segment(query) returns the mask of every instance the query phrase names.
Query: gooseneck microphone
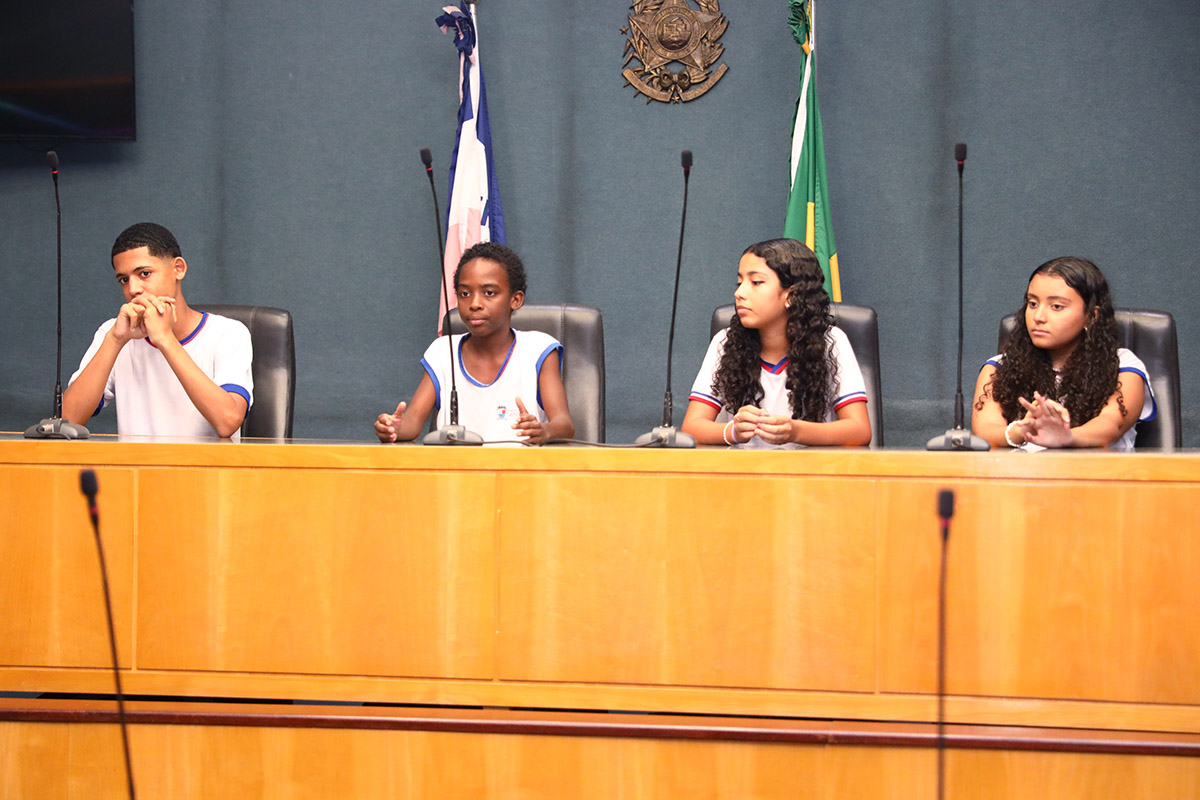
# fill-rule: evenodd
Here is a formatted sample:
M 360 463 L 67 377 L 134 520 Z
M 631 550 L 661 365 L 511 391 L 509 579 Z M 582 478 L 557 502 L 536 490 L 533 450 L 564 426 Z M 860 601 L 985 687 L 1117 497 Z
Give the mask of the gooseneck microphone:
M 947 547 L 950 530 L 950 522 L 954 514 L 955 495 L 952 489 L 942 489 L 938 495 L 938 515 L 940 520 L 941 548 L 938 606 L 937 711 L 937 800 L 944 798 L 945 750 L 945 710 L 946 614 Z
M 98 481 L 94 471 L 85 469 L 80 471 L 80 487 L 88 502 L 88 509 L 97 548 L 104 595 L 112 665 L 114 675 L 118 710 L 118 717 L 122 738 L 127 779 L 128 797 L 132 800 L 136 797 L 133 778 L 123 693 L 118 663 L 117 649 L 106 563 L 99 528 L 99 514 L 96 499 L 98 492 Z
M 429 148 L 421 148 L 420 155 L 431 188 L 439 253 L 439 261 L 443 266 L 439 282 L 443 293 L 443 301 L 449 314 L 448 290 L 445 278 L 444 259 L 444 247 L 442 233 L 440 225 L 440 216 L 432 165 L 432 155 Z M 451 370 L 451 397 L 449 410 L 451 425 L 458 425 L 458 407 L 455 374 L 455 370 Z M 450 358 L 452 366 L 454 362 L 453 347 L 446 331 Z
M 55 151 L 47 151 L 46 160 L 51 170 L 55 192 L 57 223 L 57 332 L 56 355 L 56 378 L 52 416 L 25 430 L 24 438 L 41 439 L 85 439 L 89 437 L 89 432 L 86 427 L 62 419 L 62 396 L 63 392 L 61 382 L 62 334 L 62 225 L 58 181 L 59 159 Z
M 482 445 L 483 441 L 482 437 L 459 424 L 456 379 L 457 368 L 449 324 L 445 332 L 448 345 L 451 388 L 449 402 L 449 424 L 426 435 L 422 440 L 424 445 Z M 440 281 L 448 319 L 451 307 L 449 303 L 449 293 L 445 270 L 445 258 L 443 240 L 440 222 L 440 213 L 433 173 L 431 152 L 429 148 L 421 148 L 420 156 L 425 168 L 432 194 L 439 253 Z
M 991 449 L 987 441 L 965 429 L 962 365 L 963 359 L 963 318 L 964 310 L 963 287 L 963 172 L 967 151 L 967 144 L 959 142 L 954 147 L 954 157 L 957 164 L 959 196 L 958 201 L 958 320 L 957 343 L 957 379 L 955 401 L 954 427 L 943 434 L 928 441 L 926 449 L 932 451 L 986 451 Z
M 666 379 L 666 390 L 664 395 L 662 424 L 637 438 L 636 444 L 640 446 L 654 446 L 670 448 L 693 448 L 697 445 L 693 436 L 677 430 L 673 425 L 673 399 L 671 381 L 676 315 L 680 278 L 690 172 L 693 161 L 692 151 L 686 149 L 681 152 L 681 164 L 684 175 L 684 192 L 678 252 L 673 294 L 672 311 L 668 344 Z

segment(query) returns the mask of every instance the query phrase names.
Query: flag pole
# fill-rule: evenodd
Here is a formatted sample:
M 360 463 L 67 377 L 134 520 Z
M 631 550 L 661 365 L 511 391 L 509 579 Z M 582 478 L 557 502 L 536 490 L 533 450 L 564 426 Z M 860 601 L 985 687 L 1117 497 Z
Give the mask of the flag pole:
M 816 47 L 815 38 L 815 0 L 809 0 L 809 13 L 810 29 L 809 34 L 810 48 L 815 51 Z M 814 78 L 816 69 L 815 58 L 813 64 Z
M 783 235 L 800 240 L 813 250 L 821 264 L 826 289 L 834 302 L 842 301 L 836 248 L 830 216 L 828 182 L 816 82 L 815 33 L 812 15 L 816 0 L 789 0 L 789 22 L 793 37 L 803 50 L 799 93 L 792 125 L 792 142 L 790 162 L 790 185 Z

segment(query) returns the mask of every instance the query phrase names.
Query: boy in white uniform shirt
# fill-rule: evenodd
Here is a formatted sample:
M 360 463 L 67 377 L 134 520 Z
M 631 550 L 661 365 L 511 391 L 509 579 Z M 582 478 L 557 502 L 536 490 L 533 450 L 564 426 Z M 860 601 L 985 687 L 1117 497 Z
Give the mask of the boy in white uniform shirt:
M 152 223 L 135 223 L 120 234 L 112 247 L 112 264 L 125 298 L 117 316 L 101 325 L 63 395 L 63 417 L 80 425 L 109 403 L 116 407 L 118 434 L 236 438 L 252 402 L 252 350 L 249 332 L 241 322 L 192 309 L 183 297 L 182 284 L 188 268 L 175 237 L 165 227 Z
M 503 245 L 486 241 L 470 248 L 462 255 L 454 277 L 458 313 L 470 332 L 451 337 L 449 347 L 444 336 L 431 343 L 421 361 L 425 371 L 410 402 L 400 402 L 394 412 L 379 414 L 373 429 L 382 443 L 412 440 L 419 435 L 431 412 L 436 410 L 438 427 L 448 424 L 451 369 L 456 369 L 461 424 L 482 436 L 485 443 L 517 440 L 526 444 L 541 444 L 550 439 L 568 439 L 575 433 L 561 376 L 562 345 L 550 335 L 533 331 L 513 331 L 510 316 L 523 304 L 526 286 L 525 268 L 516 253 Z

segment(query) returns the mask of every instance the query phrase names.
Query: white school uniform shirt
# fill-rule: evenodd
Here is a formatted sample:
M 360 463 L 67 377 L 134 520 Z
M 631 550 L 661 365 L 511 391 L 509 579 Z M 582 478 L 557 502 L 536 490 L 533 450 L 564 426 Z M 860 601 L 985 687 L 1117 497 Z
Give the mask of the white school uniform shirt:
M 1141 377 L 1144 383 L 1144 398 L 1137 422 L 1153 420 L 1157 415 L 1157 408 L 1145 365 L 1133 352 L 1125 348 L 1118 348 L 1119 372 L 1128 372 L 1136 374 Z M 1114 451 L 1128 452 L 1133 450 L 1136 437 L 1136 423 L 1118 440 L 1107 448 Z M 1039 451 L 1047 448 L 1031 443 L 1024 443 L 1019 449 L 1030 451 Z M 999 366 L 1003 359 L 1001 354 L 986 360 L 985 365 Z
M 837 420 L 837 410 L 853 402 L 866 402 L 865 382 L 848 338 L 840 328 L 832 326 L 827 333 L 827 343 L 834 357 L 837 369 L 831 394 L 832 400 L 825 417 L 826 421 Z M 718 409 L 717 422 L 726 423 L 732 419 L 732 412 L 724 408 L 715 391 L 715 377 L 726 339 L 728 329 L 723 329 L 713 337 L 689 397 L 689 401 L 697 401 Z M 763 387 L 764 395 L 759 407 L 775 415 L 793 417 L 786 385 L 786 370 L 790 359 L 786 358 L 777 364 L 761 361 L 760 383 Z M 797 449 L 804 446 L 797 443 L 778 445 L 769 444 L 756 435 L 747 442 L 736 446 L 752 449 L 784 448 Z
M 543 362 L 554 352 L 559 352 L 559 367 L 561 371 L 563 346 L 553 336 L 537 331 L 514 331 L 514 340 L 499 374 L 495 376 L 472 376 L 464 369 L 462 359 L 462 344 L 471 333 L 453 335 L 450 340 L 454 350 L 458 394 L 459 422 L 471 431 L 480 434 L 485 442 L 511 441 L 519 439 L 512 427 L 521 416 L 515 400 L 520 397 L 527 410 L 543 423 L 548 420 L 539 391 L 538 378 Z M 420 362 L 433 382 L 437 400 L 437 427 L 449 425 L 450 382 L 450 350 L 444 336 L 430 344 Z
M 182 437 L 218 437 L 217 432 L 196 408 L 163 355 L 147 338 L 130 340 L 121 350 L 108 377 L 101 402 L 93 416 L 110 404 L 116 409 L 118 434 Z M 239 321 L 205 312 L 196 328 L 179 343 L 202 371 L 220 387 L 243 397 L 249 410 L 253 398 L 252 347 L 249 330 Z M 75 380 L 100 348 L 105 336 L 117 321 L 115 317 L 102 324 L 68 385 Z M 236 441 L 240 439 L 240 430 L 231 437 Z

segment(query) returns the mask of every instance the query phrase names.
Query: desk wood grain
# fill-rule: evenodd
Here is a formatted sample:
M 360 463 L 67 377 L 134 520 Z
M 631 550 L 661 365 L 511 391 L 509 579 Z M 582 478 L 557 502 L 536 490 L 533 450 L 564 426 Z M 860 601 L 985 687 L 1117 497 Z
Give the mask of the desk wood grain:
M 1200 628 L 1191 621 L 1200 602 L 1200 542 L 1192 533 L 1193 509 L 1200 498 L 1200 457 L 1190 454 L 1013 453 L 951 454 L 825 450 L 794 453 L 678 452 L 585 449 L 485 450 L 330 444 L 51 443 L 0 440 L 0 556 L 0 691 L 111 691 L 93 550 L 76 481 L 80 466 L 97 468 L 127 691 L 141 694 L 315 699 L 928 721 L 934 715 L 938 489 L 951 486 L 959 494 L 951 550 L 947 712 L 955 722 L 1200 731 Z

